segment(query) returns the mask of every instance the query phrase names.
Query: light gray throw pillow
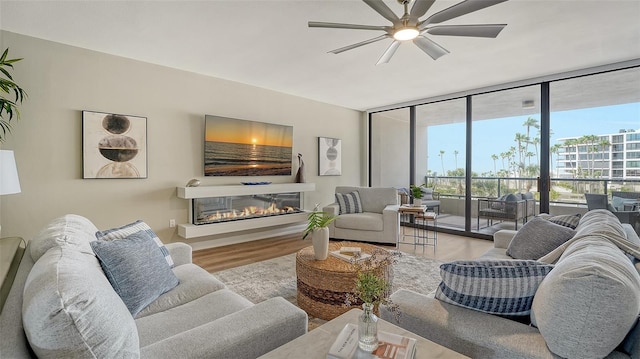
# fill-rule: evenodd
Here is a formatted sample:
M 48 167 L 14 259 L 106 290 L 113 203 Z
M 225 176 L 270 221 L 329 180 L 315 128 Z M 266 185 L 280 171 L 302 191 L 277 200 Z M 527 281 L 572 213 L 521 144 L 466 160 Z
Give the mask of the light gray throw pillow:
M 99 260 L 104 272 L 115 291 L 120 296 L 132 315 L 134 317 L 162 294 L 170 290 L 179 284 L 179 281 L 166 261 L 163 254 L 154 241 L 143 233 L 136 233 L 123 240 L 107 241 L 97 241 L 91 242 L 91 246 Z
M 62 245 L 50 249 L 40 257 L 31 270 L 25 283 L 22 310 L 24 330 L 30 346 L 39 358 L 135 358 L 140 356 L 139 347 L 139 339 L 135 321 L 106 278 L 94 254 L 80 252 L 72 245 Z
M 524 225 L 514 236 L 507 249 L 506 254 L 516 259 L 535 260 L 539 259 L 570 239 L 575 235 L 575 231 L 567 227 L 556 224 L 542 218 L 535 217 Z

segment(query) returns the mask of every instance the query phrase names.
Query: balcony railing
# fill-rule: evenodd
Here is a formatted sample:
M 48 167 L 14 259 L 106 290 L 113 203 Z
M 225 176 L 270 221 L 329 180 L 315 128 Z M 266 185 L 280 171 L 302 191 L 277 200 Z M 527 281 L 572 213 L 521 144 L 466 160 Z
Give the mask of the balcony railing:
M 619 191 L 640 192 L 640 179 L 627 179 L 623 180 L 611 179 L 590 179 L 578 178 L 574 179 L 560 178 L 551 178 L 550 204 L 586 204 L 584 193 L 594 193 L 607 194 L 613 191 Z M 472 198 L 496 198 L 510 193 L 537 192 L 537 178 L 533 177 L 472 177 L 471 185 Z M 464 177 L 456 176 L 425 176 L 425 182 L 428 187 L 433 187 L 442 197 L 459 198 L 464 198 L 466 189 Z M 539 195 L 535 193 L 536 198 L 539 199 Z M 446 208 L 440 208 L 446 213 Z

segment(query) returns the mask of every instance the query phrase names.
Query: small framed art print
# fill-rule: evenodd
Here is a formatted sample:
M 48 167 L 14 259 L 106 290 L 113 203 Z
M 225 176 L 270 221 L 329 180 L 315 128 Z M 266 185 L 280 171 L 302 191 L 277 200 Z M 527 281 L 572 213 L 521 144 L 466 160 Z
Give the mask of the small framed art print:
M 147 119 L 143 117 L 88 111 L 82 111 L 83 153 L 83 178 L 87 179 L 94 178 L 147 178 Z
M 342 156 L 341 143 L 340 139 L 324 137 L 318 137 L 319 169 L 319 176 L 341 176 L 341 158 Z

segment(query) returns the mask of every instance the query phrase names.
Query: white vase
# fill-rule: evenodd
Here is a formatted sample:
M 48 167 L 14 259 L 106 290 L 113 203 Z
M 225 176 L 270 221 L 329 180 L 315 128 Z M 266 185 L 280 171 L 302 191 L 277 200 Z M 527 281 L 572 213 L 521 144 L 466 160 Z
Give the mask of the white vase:
M 414 198 L 413 201 L 413 206 L 416 207 L 420 207 L 422 204 L 422 199 L 420 198 Z
M 326 227 L 322 227 L 314 230 L 312 234 L 312 243 L 314 251 L 314 255 L 317 260 L 325 260 L 328 256 L 329 234 L 329 229 Z

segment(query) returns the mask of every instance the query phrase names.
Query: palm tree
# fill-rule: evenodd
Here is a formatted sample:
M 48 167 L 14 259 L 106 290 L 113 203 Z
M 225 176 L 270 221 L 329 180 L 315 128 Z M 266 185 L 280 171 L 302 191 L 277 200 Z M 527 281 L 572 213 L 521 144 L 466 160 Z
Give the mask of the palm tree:
M 446 174 L 445 172 L 444 165 L 443 156 L 445 152 L 444 150 L 440 150 L 439 153 L 439 155 L 441 159 L 442 172 L 444 176 Z
M 497 174 L 496 162 L 498 159 L 499 158 L 498 155 L 494 154 L 492 154 L 491 157 L 494 163 L 494 175 Z
M 550 147 L 550 163 L 553 163 L 553 155 L 556 154 L 556 176 L 559 176 L 558 170 L 559 162 L 559 158 L 558 153 L 559 155 L 559 150 L 562 146 L 561 144 L 557 143 Z
M 454 155 L 455 167 L 456 171 L 458 169 L 457 160 L 457 155 L 460 153 L 456 150 L 454 150 Z
M 522 145 L 528 143 L 528 136 L 527 138 L 525 134 L 520 133 L 516 133 L 515 138 L 514 140 L 517 142 L 518 146 L 518 159 L 519 161 L 518 166 L 520 169 L 524 169 L 525 167 L 526 146 Z
M 526 139 L 525 152 L 529 151 L 528 150 L 528 144 L 530 141 L 530 128 L 533 127 L 537 129 L 540 129 L 539 121 L 537 119 L 530 117 L 528 117 L 523 124 L 526 128 Z

